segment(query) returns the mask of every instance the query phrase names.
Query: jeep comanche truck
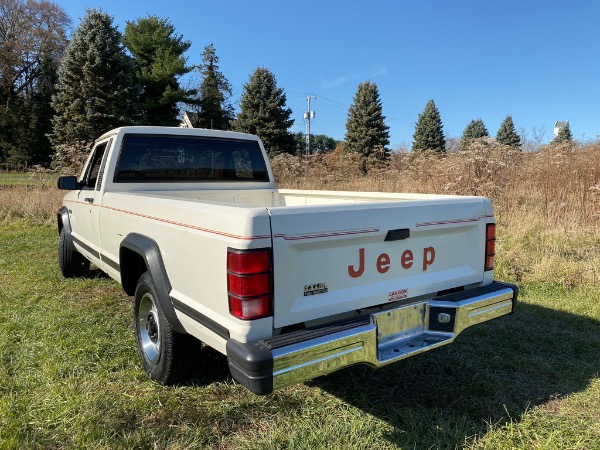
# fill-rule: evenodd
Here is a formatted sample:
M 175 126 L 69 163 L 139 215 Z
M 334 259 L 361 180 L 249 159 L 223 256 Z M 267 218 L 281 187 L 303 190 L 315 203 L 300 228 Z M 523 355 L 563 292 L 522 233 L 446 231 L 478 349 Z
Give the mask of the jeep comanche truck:
M 134 297 L 134 321 L 137 349 L 144 370 L 156 381 L 167 385 L 187 376 L 201 342 L 226 355 L 232 377 L 258 395 L 359 363 L 379 367 L 450 343 L 466 328 L 512 313 L 517 297 L 516 286 L 494 281 L 495 221 L 490 200 L 480 197 L 413 194 L 341 192 L 277 189 L 267 156 L 258 136 L 213 130 L 155 127 L 123 127 L 107 132 L 96 141 L 80 177 L 60 177 L 58 187 L 69 191 L 58 214 L 59 266 L 65 277 L 81 276 L 91 263 L 119 282 L 127 294 Z

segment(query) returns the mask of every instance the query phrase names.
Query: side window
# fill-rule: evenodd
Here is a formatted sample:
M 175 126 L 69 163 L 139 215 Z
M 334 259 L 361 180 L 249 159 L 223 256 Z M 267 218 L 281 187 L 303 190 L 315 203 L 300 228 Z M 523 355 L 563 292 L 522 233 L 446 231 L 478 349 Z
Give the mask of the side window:
M 103 152 L 104 156 L 101 158 L 102 162 L 101 163 L 100 170 L 97 177 L 96 188 L 97 191 L 100 191 L 105 168 L 107 160 L 107 149 L 111 149 L 112 139 L 111 139 L 103 146 L 105 146 Z
M 84 184 L 83 189 L 94 189 L 100 172 L 100 168 L 102 163 L 104 154 L 107 147 L 107 142 L 99 144 L 95 147 L 93 155 L 89 163 L 88 167 L 86 171 L 86 176 L 84 180 Z

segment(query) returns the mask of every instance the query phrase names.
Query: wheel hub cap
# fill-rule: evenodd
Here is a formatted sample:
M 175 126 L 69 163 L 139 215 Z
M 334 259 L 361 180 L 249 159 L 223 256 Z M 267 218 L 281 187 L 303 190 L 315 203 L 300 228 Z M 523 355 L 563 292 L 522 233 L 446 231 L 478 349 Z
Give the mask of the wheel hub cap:
M 156 321 L 156 320 L 153 314 L 149 314 L 146 325 L 146 330 L 152 343 L 156 344 L 156 343 L 158 339 L 158 327 Z
M 153 297 L 150 293 L 145 293 L 140 300 L 139 308 L 137 317 L 138 323 L 138 338 L 143 352 L 148 360 L 153 364 L 159 363 L 161 344 L 160 340 L 161 326 L 157 307 Z

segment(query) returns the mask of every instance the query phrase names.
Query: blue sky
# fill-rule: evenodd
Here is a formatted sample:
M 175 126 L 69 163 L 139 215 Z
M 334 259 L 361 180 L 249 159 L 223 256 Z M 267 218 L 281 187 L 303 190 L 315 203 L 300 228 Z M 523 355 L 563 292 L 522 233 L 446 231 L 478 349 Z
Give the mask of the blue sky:
M 243 85 L 256 67 L 265 66 L 275 74 L 279 86 L 284 89 L 295 121 L 292 131 L 305 131 L 304 115 L 307 95 L 318 97 L 311 105 L 316 114 L 311 131 L 343 140 L 348 108 L 360 82 L 368 80 L 377 84 L 390 131 L 390 148 L 411 144 L 415 121 L 429 99 L 434 99 L 441 115 L 446 137 L 459 137 L 470 120 L 481 118 L 493 137 L 506 114 L 511 114 L 517 129 L 524 128 L 533 140 L 533 129 L 545 131 L 544 143 L 552 138 L 554 121 L 569 120 L 575 138 L 586 141 L 600 136 L 600 42 L 598 31 L 600 20 L 600 1 L 522 1 L 377 0 L 313 1 L 215 1 L 193 0 L 182 2 L 123 0 L 57 0 L 77 25 L 86 7 L 101 8 L 114 17 L 115 25 L 123 32 L 125 23 L 150 14 L 168 18 L 179 33 L 193 43 L 187 54 L 189 64 L 198 64 L 204 47 L 213 42 L 220 60 L 221 70 L 235 88 L 234 102 L 239 101 Z

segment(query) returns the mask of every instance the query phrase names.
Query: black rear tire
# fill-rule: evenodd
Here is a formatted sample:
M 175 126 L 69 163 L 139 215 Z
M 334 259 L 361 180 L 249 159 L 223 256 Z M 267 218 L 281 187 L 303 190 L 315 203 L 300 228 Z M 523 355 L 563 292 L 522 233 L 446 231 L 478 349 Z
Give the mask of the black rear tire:
M 153 280 L 149 272 L 145 272 L 138 281 L 135 293 L 134 306 L 134 314 L 137 350 L 140 360 L 145 371 L 151 379 L 161 384 L 169 385 L 188 377 L 196 366 L 201 343 L 191 335 L 176 333 L 162 311 Z
M 90 262 L 74 248 L 74 246 L 68 241 L 65 230 L 63 227 L 60 232 L 58 248 L 58 257 L 60 270 L 62 275 L 67 278 L 79 277 L 83 275 L 88 271 Z

